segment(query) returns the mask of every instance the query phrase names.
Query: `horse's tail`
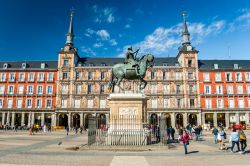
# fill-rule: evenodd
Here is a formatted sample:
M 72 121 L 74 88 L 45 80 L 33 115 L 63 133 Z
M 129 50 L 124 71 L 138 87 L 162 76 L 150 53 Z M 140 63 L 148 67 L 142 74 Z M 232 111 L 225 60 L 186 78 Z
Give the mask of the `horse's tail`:
M 109 90 L 113 90 L 114 84 L 114 80 L 113 67 L 111 70 L 110 82 L 109 80 L 108 88 Z

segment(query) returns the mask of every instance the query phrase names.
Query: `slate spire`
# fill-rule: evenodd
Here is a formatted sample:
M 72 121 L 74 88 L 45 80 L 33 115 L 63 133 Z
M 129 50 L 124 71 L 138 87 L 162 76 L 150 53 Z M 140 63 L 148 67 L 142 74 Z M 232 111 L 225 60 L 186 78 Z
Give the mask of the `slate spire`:
M 66 45 L 70 45 L 73 46 L 74 44 L 74 40 L 73 25 L 73 18 L 74 12 L 75 11 L 71 10 L 70 17 L 70 22 L 68 32 L 66 36 Z
M 186 20 L 186 13 L 184 10 L 182 14 L 183 16 L 183 20 L 182 35 L 182 45 L 188 45 L 192 44 L 190 42 L 190 38 L 189 40 L 190 36 L 190 35 L 188 31 Z

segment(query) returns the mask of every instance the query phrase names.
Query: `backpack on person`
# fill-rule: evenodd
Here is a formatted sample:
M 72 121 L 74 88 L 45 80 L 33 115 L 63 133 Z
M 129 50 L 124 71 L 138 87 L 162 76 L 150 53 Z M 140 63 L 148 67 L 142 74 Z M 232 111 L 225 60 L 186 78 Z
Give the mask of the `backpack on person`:
M 246 135 L 244 133 L 240 133 L 240 140 L 246 140 Z

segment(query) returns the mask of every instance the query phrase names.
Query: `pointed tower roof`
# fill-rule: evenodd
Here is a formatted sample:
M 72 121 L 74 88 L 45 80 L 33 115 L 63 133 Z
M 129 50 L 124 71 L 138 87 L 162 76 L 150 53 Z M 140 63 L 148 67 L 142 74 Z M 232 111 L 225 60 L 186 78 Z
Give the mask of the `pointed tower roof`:
M 72 9 L 70 15 L 70 20 L 68 32 L 66 36 L 66 45 L 70 45 L 73 46 L 74 45 L 74 41 L 72 40 L 74 40 L 73 25 L 73 18 L 74 12 Z
M 189 34 L 188 29 L 186 21 L 186 13 L 184 10 L 182 13 L 183 18 L 182 33 L 182 45 L 178 48 L 179 52 L 184 51 L 194 51 L 198 52 L 197 51 L 191 44 L 190 39 L 190 32 Z
M 183 22 L 182 33 L 182 45 L 188 45 L 192 44 L 190 42 L 190 38 L 189 40 L 190 36 L 190 35 L 188 31 L 186 20 L 186 13 L 184 10 L 182 14 L 183 18 Z

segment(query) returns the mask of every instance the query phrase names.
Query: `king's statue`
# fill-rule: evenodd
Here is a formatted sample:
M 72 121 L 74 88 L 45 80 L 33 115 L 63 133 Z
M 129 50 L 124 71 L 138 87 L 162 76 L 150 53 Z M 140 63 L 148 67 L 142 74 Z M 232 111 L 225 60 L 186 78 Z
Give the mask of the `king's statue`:
M 109 88 L 112 89 L 112 93 L 114 91 L 114 87 L 117 86 L 123 91 L 125 90 L 120 86 L 120 84 L 123 79 L 132 80 L 139 80 L 139 89 L 141 90 L 145 88 L 147 84 L 148 83 L 144 80 L 145 74 L 146 76 L 146 71 L 148 67 L 152 67 L 153 66 L 154 56 L 150 54 L 147 54 L 143 56 L 139 59 L 136 58 L 136 56 L 139 51 L 139 49 L 138 49 L 134 52 L 132 48 L 133 47 L 129 47 L 125 56 L 125 59 L 123 64 L 121 63 L 117 64 L 112 67 L 111 75 L 109 84 Z

